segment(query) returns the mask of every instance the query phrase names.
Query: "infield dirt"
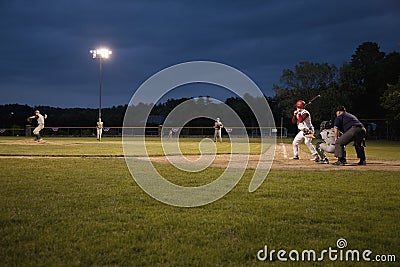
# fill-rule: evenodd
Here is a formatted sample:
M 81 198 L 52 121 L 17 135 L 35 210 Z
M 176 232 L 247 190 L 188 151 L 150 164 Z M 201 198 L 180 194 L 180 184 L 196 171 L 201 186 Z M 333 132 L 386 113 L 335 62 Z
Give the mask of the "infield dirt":
M 358 159 L 354 158 L 347 158 L 348 164 L 345 166 L 335 166 L 331 164 L 321 164 L 313 161 L 311 155 L 308 151 L 299 150 L 299 160 L 292 160 L 288 159 L 292 156 L 292 145 L 280 143 L 276 145 L 275 154 L 271 165 L 271 160 L 260 160 L 259 155 L 235 155 L 234 157 L 230 154 L 206 155 L 201 156 L 206 157 L 205 161 L 211 162 L 210 167 L 227 168 L 229 162 L 234 169 L 235 165 L 242 166 L 242 161 L 248 161 L 247 165 L 247 169 L 265 168 L 270 168 L 274 170 L 318 170 L 322 171 L 341 170 L 385 170 L 400 171 L 400 160 L 367 159 L 367 166 L 357 166 Z M 143 160 L 150 160 L 155 163 L 170 164 L 169 159 L 173 159 L 173 162 L 178 162 L 183 165 L 188 164 L 192 165 L 203 164 L 204 161 L 199 160 L 200 155 L 176 155 L 172 156 L 165 156 L 137 157 Z M 73 146 L 81 144 L 86 142 L 64 142 L 48 140 L 38 142 L 28 139 L 11 142 L 3 143 L 9 145 L 28 145 L 37 146 L 44 145 L 67 146 Z M 63 157 L 67 158 L 76 157 L 76 158 L 83 157 L 87 158 L 90 157 L 118 157 L 123 158 L 123 155 L 106 156 L 104 155 L 85 155 L 81 156 L 77 155 L 55 155 L 51 156 L 29 155 L 1 155 L 0 158 L 8 158 L 6 157 L 33 158 L 39 157 L 46 158 Z M 336 161 L 332 154 L 326 153 L 331 163 Z M 115 144 L 120 144 L 116 140 Z
M 345 166 L 335 166 L 331 164 L 325 164 L 317 163 L 311 160 L 311 154 L 302 150 L 299 150 L 299 160 L 290 160 L 292 153 L 292 146 L 289 144 L 276 144 L 275 156 L 273 160 L 271 169 L 278 170 L 325 170 L 329 171 L 334 170 L 387 170 L 400 171 L 400 161 L 396 160 L 367 160 L 367 166 L 357 166 L 358 159 L 354 158 L 347 158 L 349 164 Z M 229 161 L 234 167 L 236 161 L 246 160 L 248 156 L 244 155 L 232 159 L 230 154 L 220 154 L 216 155 L 204 155 L 207 157 L 215 157 L 210 166 L 213 167 L 227 168 Z M 249 155 L 249 158 L 247 166 L 248 169 L 265 168 L 269 168 L 271 163 L 270 161 L 260 161 L 258 155 Z M 178 156 L 168 156 L 173 157 L 175 162 L 181 159 L 182 163 L 186 162 L 189 164 L 198 164 L 199 155 L 186 155 L 185 158 L 180 155 Z M 153 162 L 169 164 L 168 159 L 164 156 L 160 157 L 150 157 L 149 159 Z M 330 154 L 328 156 L 331 163 L 335 162 L 337 160 Z M 145 160 L 148 158 L 142 157 L 141 159 Z

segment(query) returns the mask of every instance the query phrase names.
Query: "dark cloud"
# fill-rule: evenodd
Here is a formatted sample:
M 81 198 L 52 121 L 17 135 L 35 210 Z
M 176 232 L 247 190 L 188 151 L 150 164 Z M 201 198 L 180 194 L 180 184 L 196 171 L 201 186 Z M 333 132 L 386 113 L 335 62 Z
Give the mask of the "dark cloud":
M 330 2 L 313 0 L 305 1 L 109 1 L 102 0 L 64 1 L 28 1 L 17 0 L 0 2 L 0 30 L 2 34 L 0 61 L 0 89 L 3 93 L 0 104 L 11 103 L 38 105 L 98 107 L 98 61 L 92 59 L 89 50 L 101 46 L 107 46 L 113 50 L 113 56 L 103 65 L 104 73 L 104 106 L 126 104 L 137 87 L 152 75 L 166 67 L 179 63 L 194 60 L 209 60 L 228 64 L 246 73 L 269 95 L 274 94 L 271 90 L 273 84 L 278 82 L 283 69 L 292 67 L 300 61 L 325 62 L 339 66 L 350 59 L 357 46 L 366 41 L 377 42 L 384 52 L 398 51 L 400 12 L 398 1 L 391 0 L 377 1 L 338 1 Z M 187 93 L 195 96 L 204 93 L 200 91 Z

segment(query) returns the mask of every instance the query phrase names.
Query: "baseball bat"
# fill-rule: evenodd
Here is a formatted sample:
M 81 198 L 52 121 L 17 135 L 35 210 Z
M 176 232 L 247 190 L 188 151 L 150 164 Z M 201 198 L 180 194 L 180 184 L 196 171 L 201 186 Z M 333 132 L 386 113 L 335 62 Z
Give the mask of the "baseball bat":
M 322 96 L 319 94 L 313 98 L 307 103 L 304 105 L 306 106 L 310 104 L 318 98 Z

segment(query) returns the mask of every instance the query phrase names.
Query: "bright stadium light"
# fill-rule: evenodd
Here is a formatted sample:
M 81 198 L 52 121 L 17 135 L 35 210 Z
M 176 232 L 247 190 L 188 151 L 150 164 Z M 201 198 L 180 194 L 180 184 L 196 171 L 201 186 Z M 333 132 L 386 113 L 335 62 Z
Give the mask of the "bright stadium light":
M 90 51 L 91 55 L 92 54 L 93 59 L 99 58 L 100 64 L 100 75 L 99 88 L 100 86 L 99 95 L 99 119 L 101 119 L 101 114 L 102 96 L 102 60 L 105 59 L 109 58 L 112 53 L 112 51 L 107 49 L 108 48 L 99 48 L 101 49 L 91 50 Z
M 90 50 L 90 53 L 92 53 L 93 58 L 98 58 L 96 57 L 103 58 L 109 58 L 109 57 L 112 53 L 112 51 L 105 48 L 100 48 L 102 49 Z

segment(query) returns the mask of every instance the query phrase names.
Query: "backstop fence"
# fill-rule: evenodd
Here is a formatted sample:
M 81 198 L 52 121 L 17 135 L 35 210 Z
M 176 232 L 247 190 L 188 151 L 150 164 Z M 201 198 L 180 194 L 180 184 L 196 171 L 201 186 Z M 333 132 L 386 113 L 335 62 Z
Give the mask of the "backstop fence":
M 215 130 L 211 127 L 176 127 L 148 126 L 144 131 L 146 136 L 163 136 L 176 137 L 178 134 L 182 137 L 206 137 L 213 136 Z M 367 130 L 367 139 L 372 140 L 400 140 L 400 129 L 390 124 L 387 120 L 381 119 L 361 119 Z M 96 136 L 96 127 L 91 126 L 85 127 L 67 127 L 47 126 L 40 132 L 44 136 L 75 137 L 87 137 Z M 259 127 L 245 127 L 249 137 L 257 137 L 261 136 L 261 132 L 266 136 L 286 138 L 288 137 L 288 129 L 284 127 L 268 127 L 260 129 Z M 143 135 L 143 127 L 105 127 L 103 130 L 103 136 L 118 137 L 122 136 L 123 132 L 128 135 L 134 136 Z M 0 128 L 0 136 L 31 136 L 34 126 L 27 125 L 25 128 Z M 228 132 L 230 136 L 236 136 L 235 132 L 243 132 L 234 127 L 227 127 L 222 129 L 222 134 L 227 136 Z M 296 133 L 292 132 L 289 135 L 291 137 Z M 319 131 L 317 128 L 316 136 L 318 137 Z
M 209 137 L 214 135 L 214 127 L 170 127 L 166 128 L 161 126 L 150 126 L 148 127 L 107 127 L 103 128 L 103 137 L 121 137 L 123 133 L 128 136 L 143 136 L 143 133 L 147 136 L 161 137 L 159 136 L 168 137 L 194 137 Z M 96 136 L 96 127 L 64 127 L 46 126 L 41 132 L 41 136 L 68 137 L 89 137 Z M 262 132 L 263 136 L 279 137 L 287 137 L 287 128 L 281 127 L 246 127 L 246 131 L 249 137 L 260 137 Z M 31 136 L 34 127 L 27 125 L 25 129 L 21 128 L 8 128 L 0 129 L 0 136 Z M 229 135 L 233 137 L 241 135 L 244 132 L 235 127 L 227 127 L 222 129 L 222 134 L 226 136 Z

